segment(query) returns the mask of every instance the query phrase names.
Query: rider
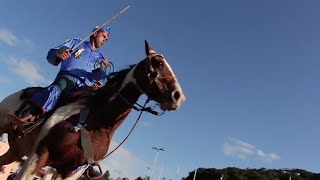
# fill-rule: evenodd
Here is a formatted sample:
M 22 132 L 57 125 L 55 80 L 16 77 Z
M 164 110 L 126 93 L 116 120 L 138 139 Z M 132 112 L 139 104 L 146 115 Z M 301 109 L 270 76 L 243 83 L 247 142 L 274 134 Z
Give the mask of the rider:
M 8 118 L 11 122 L 24 121 L 22 122 L 33 121 L 37 115 L 42 115 L 54 108 L 61 96 L 64 97 L 69 93 L 81 87 L 90 87 L 95 90 L 102 86 L 106 81 L 106 69 L 108 65 L 108 60 L 97 50 L 108 40 L 110 33 L 110 26 L 97 27 L 92 31 L 94 32 L 90 37 L 90 41 L 85 41 L 71 52 L 72 48 L 82 41 L 81 39 L 77 38 L 67 40 L 60 46 L 50 49 L 47 56 L 48 62 L 56 66 L 61 63 L 60 71 L 51 85 L 33 94 L 26 105 L 20 108 L 13 114 L 8 114 Z

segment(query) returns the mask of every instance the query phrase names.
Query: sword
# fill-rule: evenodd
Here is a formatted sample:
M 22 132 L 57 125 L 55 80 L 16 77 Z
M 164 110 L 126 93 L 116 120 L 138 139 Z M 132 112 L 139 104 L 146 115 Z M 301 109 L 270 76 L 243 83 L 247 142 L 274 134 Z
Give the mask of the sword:
M 78 47 L 85 41 L 90 38 L 90 36 L 97 32 L 98 31 L 104 26 L 106 25 L 119 16 L 124 12 L 131 6 L 129 5 L 127 6 L 119 12 L 104 23 L 100 26 L 98 26 L 98 28 L 86 37 L 80 42 L 73 47 L 72 48 L 70 51 L 71 52 Z

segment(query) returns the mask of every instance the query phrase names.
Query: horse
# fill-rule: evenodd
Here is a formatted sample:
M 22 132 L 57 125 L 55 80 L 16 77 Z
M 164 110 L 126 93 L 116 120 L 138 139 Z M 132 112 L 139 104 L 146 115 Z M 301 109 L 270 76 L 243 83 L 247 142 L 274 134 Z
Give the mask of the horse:
M 159 104 L 161 110 L 166 111 L 177 110 L 185 100 L 185 96 L 172 69 L 163 55 L 156 52 L 146 40 L 145 47 L 146 58 L 128 68 L 112 73 L 106 84 L 102 87 L 93 95 L 88 98 L 78 100 L 58 108 L 53 113 L 43 124 L 32 131 L 19 138 L 15 138 L 11 131 L 10 125 L 5 115 L 14 111 L 21 105 L 20 95 L 23 92 L 19 91 L 5 98 L 0 104 L 0 130 L 0 134 L 8 133 L 9 149 L 4 155 L 0 156 L 0 166 L 13 162 L 19 159 L 23 156 L 29 156 L 19 172 L 17 179 L 33 179 L 35 176 L 43 167 L 48 166 L 55 168 L 62 179 L 77 179 L 84 171 L 88 164 L 88 158 L 87 153 L 82 146 L 82 132 L 86 133 L 91 145 L 92 162 L 97 162 L 106 156 L 113 136 L 116 130 L 124 121 L 132 109 L 136 109 L 137 102 L 141 95 L 145 94 L 149 100 L 152 100 Z M 80 115 L 80 109 L 88 106 L 90 110 L 86 120 L 86 125 L 84 131 L 78 132 L 70 130 L 79 121 Z

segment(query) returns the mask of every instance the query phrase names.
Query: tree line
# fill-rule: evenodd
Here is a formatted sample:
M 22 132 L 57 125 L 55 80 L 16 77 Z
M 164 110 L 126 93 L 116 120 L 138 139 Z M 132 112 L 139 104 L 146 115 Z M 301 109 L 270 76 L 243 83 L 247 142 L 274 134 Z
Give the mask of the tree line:
M 263 168 L 257 169 L 241 169 L 233 167 L 229 167 L 224 169 L 206 168 L 198 168 L 197 170 L 190 172 L 188 176 L 182 179 L 185 180 L 193 180 L 196 171 L 196 180 L 288 180 L 291 176 L 291 180 L 320 180 L 320 174 L 310 172 L 300 169 L 267 169 Z
M 290 176 L 292 180 L 320 180 L 320 174 L 309 172 L 305 170 L 301 169 L 267 169 L 263 168 L 257 169 L 241 169 L 233 167 L 223 168 L 225 169 L 205 168 L 199 168 L 193 171 L 189 172 L 188 177 L 182 177 L 181 180 L 194 180 L 194 176 L 196 180 L 290 180 Z M 109 171 L 105 171 L 104 176 L 99 180 L 128 180 L 128 178 L 123 178 L 119 177 L 115 179 L 110 177 Z M 148 176 L 144 177 L 138 177 L 133 180 L 149 180 Z M 164 177 L 160 180 L 173 180 L 171 179 L 167 179 Z M 82 176 L 81 180 L 86 180 L 86 178 Z

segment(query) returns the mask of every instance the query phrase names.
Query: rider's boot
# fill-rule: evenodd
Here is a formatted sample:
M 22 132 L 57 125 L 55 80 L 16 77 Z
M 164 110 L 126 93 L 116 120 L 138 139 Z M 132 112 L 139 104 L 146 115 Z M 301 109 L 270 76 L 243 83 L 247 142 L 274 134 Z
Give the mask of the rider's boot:
M 85 125 L 81 123 L 77 123 L 77 125 L 75 126 L 73 126 L 73 131 L 75 132 L 79 132 L 81 129 L 82 128 L 86 127 L 85 126 Z
M 80 119 L 76 126 L 73 126 L 73 131 L 76 132 L 80 132 L 78 131 L 82 130 L 80 129 L 85 127 L 85 123 L 88 115 L 89 113 L 89 107 L 85 106 L 87 107 L 82 108 L 80 111 Z

